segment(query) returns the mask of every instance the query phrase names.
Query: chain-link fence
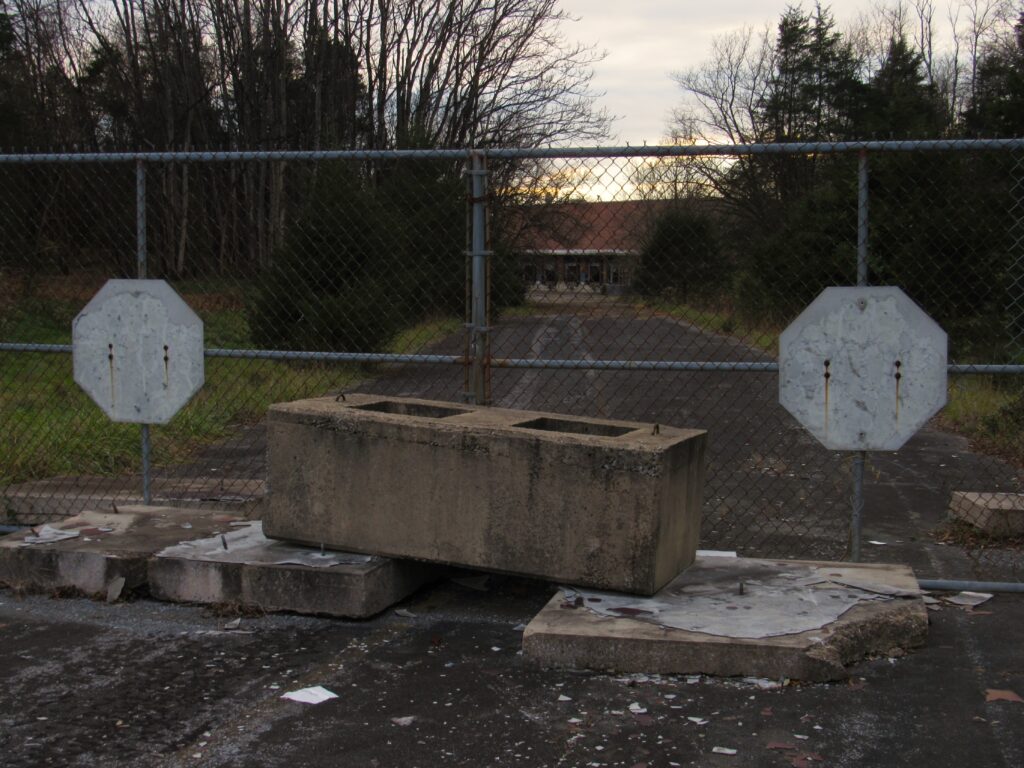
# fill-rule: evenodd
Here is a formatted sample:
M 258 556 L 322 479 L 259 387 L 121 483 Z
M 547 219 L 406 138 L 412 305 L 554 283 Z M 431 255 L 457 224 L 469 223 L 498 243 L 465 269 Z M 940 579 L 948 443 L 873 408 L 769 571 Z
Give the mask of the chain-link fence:
M 706 428 L 711 436 L 701 545 L 750 555 L 837 558 L 848 554 L 852 456 L 822 449 L 777 403 L 777 335 L 825 286 L 869 283 L 899 285 L 950 332 L 950 405 L 900 452 L 870 457 L 866 490 L 869 529 L 885 531 L 885 515 L 909 516 L 914 530 L 978 554 L 979 573 L 998 578 L 1021 578 L 1020 533 L 945 522 L 954 491 L 980 494 L 980 502 L 1020 503 L 1024 453 L 1024 140 L 622 149 L 0 156 L 0 498 L 7 523 L 32 523 L 142 498 L 140 428 L 111 423 L 71 380 L 71 320 L 109 277 L 166 278 L 204 320 L 207 351 L 206 386 L 170 424 L 150 429 L 152 502 L 257 509 L 265 491 L 265 410 L 271 402 L 356 390 Z

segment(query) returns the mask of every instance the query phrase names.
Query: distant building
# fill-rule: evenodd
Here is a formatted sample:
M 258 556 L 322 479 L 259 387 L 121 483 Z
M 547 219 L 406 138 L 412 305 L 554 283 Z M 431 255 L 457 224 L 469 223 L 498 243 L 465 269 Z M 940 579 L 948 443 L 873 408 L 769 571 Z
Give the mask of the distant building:
M 619 293 L 628 289 L 645 242 L 656 219 L 673 202 L 661 200 L 606 201 L 579 201 L 519 207 L 506 220 L 511 231 L 507 233 L 519 258 L 524 281 L 534 290 L 580 290 Z

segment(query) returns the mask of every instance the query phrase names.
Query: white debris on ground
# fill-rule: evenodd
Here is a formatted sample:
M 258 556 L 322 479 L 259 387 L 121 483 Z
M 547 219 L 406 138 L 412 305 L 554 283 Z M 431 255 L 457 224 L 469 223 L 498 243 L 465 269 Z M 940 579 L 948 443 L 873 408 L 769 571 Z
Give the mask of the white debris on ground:
M 33 532 L 25 536 L 21 543 L 22 546 L 51 543 L 78 537 L 80 533 L 78 530 L 64 530 L 45 524 L 37 528 L 32 528 Z
M 300 703 L 317 704 L 333 699 L 338 698 L 338 695 L 327 689 L 321 686 L 314 686 L 284 693 L 280 698 Z
M 994 596 L 989 593 L 985 593 L 969 591 L 963 591 L 953 595 L 947 595 L 942 597 L 942 601 L 958 606 L 968 608 L 974 608 L 986 602 Z

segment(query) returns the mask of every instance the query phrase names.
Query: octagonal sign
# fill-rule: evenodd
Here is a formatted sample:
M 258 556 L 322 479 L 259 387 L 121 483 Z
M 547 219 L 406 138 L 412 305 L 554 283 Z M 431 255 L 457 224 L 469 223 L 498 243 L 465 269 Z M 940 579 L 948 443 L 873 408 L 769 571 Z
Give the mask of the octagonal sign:
M 780 336 L 779 381 L 779 402 L 827 448 L 837 450 L 897 450 L 947 403 L 947 336 L 942 329 L 897 287 L 836 288 L 825 289 Z
M 72 331 L 74 379 L 114 422 L 166 424 L 204 384 L 203 325 L 201 320 L 166 282 L 159 280 L 109 280 L 74 320 Z

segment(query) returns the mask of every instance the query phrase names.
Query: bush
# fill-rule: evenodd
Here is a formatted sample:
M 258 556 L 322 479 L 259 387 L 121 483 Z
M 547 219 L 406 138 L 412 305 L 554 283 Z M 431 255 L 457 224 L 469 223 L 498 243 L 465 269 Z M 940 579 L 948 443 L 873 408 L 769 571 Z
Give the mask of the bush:
M 728 282 L 730 268 L 723 255 L 714 223 L 710 217 L 680 204 L 659 217 L 644 249 L 633 282 L 634 289 L 642 295 L 650 297 L 668 297 L 684 302 L 717 295 Z
M 262 348 L 362 352 L 380 351 L 404 328 L 431 316 L 463 316 L 466 301 L 465 230 L 465 182 L 447 168 L 421 163 L 398 174 L 379 168 L 372 183 L 345 170 L 323 168 L 303 214 L 296 219 L 249 305 L 249 320 L 255 343 Z M 492 264 L 492 310 L 522 301 L 523 289 L 517 278 L 514 288 L 510 276 L 517 274 L 499 248 Z

